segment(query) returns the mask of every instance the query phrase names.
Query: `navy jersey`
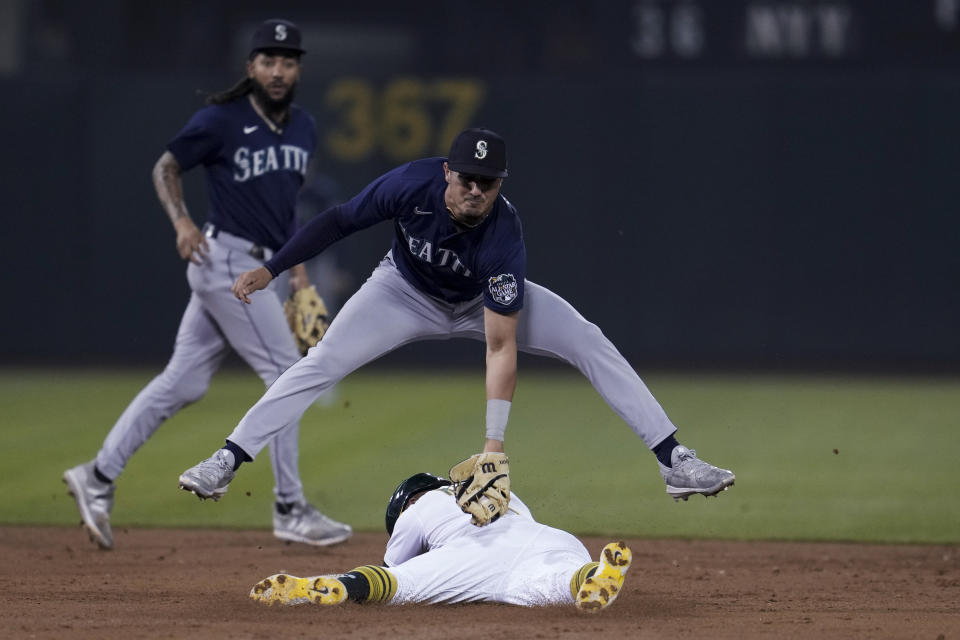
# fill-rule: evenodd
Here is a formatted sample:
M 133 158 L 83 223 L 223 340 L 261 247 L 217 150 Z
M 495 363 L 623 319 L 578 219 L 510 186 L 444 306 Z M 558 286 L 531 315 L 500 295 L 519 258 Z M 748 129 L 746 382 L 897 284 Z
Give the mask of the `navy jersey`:
M 223 230 L 276 250 L 286 242 L 296 230 L 295 205 L 297 193 L 303 182 L 309 159 L 315 149 L 316 127 L 313 117 L 295 105 L 291 105 L 288 120 L 280 133 L 276 133 L 261 119 L 246 97 L 221 105 L 210 105 L 196 112 L 187 124 L 167 146 L 184 172 L 201 163 L 206 170 L 209 207 L 207 221 Z
M 407 163 L 378 178 L 352 199 L 316 217 L 285 247 L 265 265 L 274 275 L 314 255 L 333 242 L 352 232 L 389 219 L 394 221 L 393 257 L 398 269 L 411 284 L 428 295 L 452 303 L 468 301 L 483 293 L 485 306 L 500 313 L 511 313 L 522 308 L 526 270 L 526 254 L 521 224 L 515 208 L 500 194 L 487 217 L 477 227 L 464 229 L 454 224 L 445 205 L 444 194 L 447 186 L 443 171 L 444 158 L 431 158 Z

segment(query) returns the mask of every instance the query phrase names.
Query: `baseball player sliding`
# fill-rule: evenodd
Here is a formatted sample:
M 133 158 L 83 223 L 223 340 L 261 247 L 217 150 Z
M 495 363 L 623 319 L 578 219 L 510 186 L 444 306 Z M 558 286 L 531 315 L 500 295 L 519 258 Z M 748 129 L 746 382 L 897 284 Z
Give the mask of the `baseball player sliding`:
M 473 479 L 457 498 L 481 526 L 497 517 L 509 504 L 509 477 L 503 443 L 516 381 L 518 349 L 563 360 L 580 370 L 608 403 L 656 455 L 669 495 L 679 500 L 694 494 L 714 495 L 734 484 L 734 473 L 705 463 L 675 439 L 675 427 L 634 370 L 602 332 L 555 293 L 526 279 L 526 252 L 517 210 L 500 192 L 507 170 L 506 144 L 498 134 L 486 129 L 466 129 L 454 138 L 448 158 L 432 158 L 409 162 L 376 179 L 352 199 L 315 217 L 263 265 L 240 274 L 233 287 L 235 295 L 254 309 L 265 297 L 255 294 L 285 270 L 313 256 L 341 238 L 382 221 L 391 220 L 395 231 L 392 248 L 364 285 L 346 303 L 321 341 L 274 382 L 228 437 L 224 447 L 180 476 L 180 487 L 205 499 L 224 491 L 242 462 L 252 460 L 285 425 L 296 422 L 316 397 L 357 368 L 405 344 L 419 340 L 463 337 L 486 341 L 486 440 L 483 449 L 459 470 Z
M 188 260 L 187 277 L 192 293 L 178 330 L 173 355 L 164 371 L 135 397 L 108 434 L 96 459 L 66 471 L 63 477 L 78 506 L 85 527 L 99 547 L 110 550 L 114 542 L 110 524 L 115 482 L 134 452 L 145 443 L 166 419 L 205 394 L 212 376 L 232 346 L 268 386 L 300 356 L 278 296 L 265 294 L 256 305 L 241 307 L 230 290 L 239 273 L 257 268 L 288 240 L 295 230 L 295 200 L 315 145 L 316 126 L 312 117 L 292 102 L 300 73 L 301 39 L 297 26 L 284 20 L 270 20 L 261 24 L 252 37 L 246 77 L 230 90 L 208 97 L 208 106 L 198 111 L 168 145 L 152 171 L 156 192 L 175 229 L 177 249 L 184 260 Z M 343 541 L 351 535 L 351 527 L 327 518 L 306 501 L 298 469 L 298 422 L 293 419 L 264 441 L 270 445 L 275 482 L 274 534 L 280 539 L 322 545 Z M 181 173 L 199 165 L 205 168 L 210 205 L 207 221 L 201 232 L 190 217 L 183 196 Z M 291 266 L 291 286 L 304 309 L 324 310 L 301 264 Z M 316 324 L 305 326 L 300 321 L 298 340 L 308 339 Z M 210 497 L 220 498 L 225 487 Z
M 482 528 L 474 526 L 453 500 L 454 489 L 449 480 L 421 472 L 400 483 L 393 495 L 386 510 L 386 527 L 389 535 L 383 566 L 365 565 L 344 574 L 304 577 L 276 573 L 253 586 L 249 597 L 262 603 L 338 605 L 348 599 L 358 602 L 378 602 L 394 604 L 427 603 L 495 602 L 526 606 L 574 604 L 578 609 L 593 613 L 609 606 L 619 596 L 633 553 L 622 541 L 605 545 L 598 562 L 593 562 L 583 544 L 571 534 L 536 522 L 523 501 L 511 494 L 509 509 L 495 522 Z

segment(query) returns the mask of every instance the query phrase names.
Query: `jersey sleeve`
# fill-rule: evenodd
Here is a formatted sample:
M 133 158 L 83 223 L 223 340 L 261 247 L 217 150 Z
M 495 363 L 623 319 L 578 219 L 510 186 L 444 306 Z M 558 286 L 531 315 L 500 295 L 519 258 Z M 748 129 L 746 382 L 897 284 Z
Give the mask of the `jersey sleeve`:
M 217 156 L 223 145 L 223 138 L 219 131 L 216 119 L 212 110 L 207 107 L 195 113 L 184 127 L 165 147 L 173 154 L 182 170 L 186 171 L 199 164 L 211 163 Z
M 417 513 L 407 510 L 397 519 L 393 533 L 388 541 L 384 558 L 384 564 L 389 567 L 396 566 L 426 551 L 426 542 L 424 526 Z
M 500 259 L 484 269 L 484 283 L 483 294 L 485 307 L 502 314 L 512 314 L 522 309 L 524 300 L 524 286 L 526 274 L 526 252 L 521 237 Z
M 404 182 L 402 175 L 403 166 L 376 179 L 350 200 L 325 211 L 300 228 L 272 259 L 264 265 L 274 277 L 293 266 L 316 256 L 333 243 L 355 232 L 396 216 L 403 198 Z
M 396 217 L 400 210 L 400 206 L 406 195 L 407 185 L 403 177 L 408 165 L 403 165 L 381 176 L 369 184 L 359 193 L 342 205 L 344 216 L 352 220 L 362 228 Z

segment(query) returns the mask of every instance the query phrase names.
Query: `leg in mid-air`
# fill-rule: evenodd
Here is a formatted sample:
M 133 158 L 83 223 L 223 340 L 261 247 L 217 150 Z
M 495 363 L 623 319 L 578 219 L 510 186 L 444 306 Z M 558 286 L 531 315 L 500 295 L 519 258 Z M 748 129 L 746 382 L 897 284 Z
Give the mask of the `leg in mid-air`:
M 300 358 L 282 308 L 273 286 L 260 296 L 255 305 L 239 305 L 228 286 L 204 287 L 204 283 L 195 281 L 194 286 L 200 289 L 205 302 L 224 329 L 227 340 L 269 388 L 283 372 Z M 306 499 L 299 471 L 299 421 L 293 421 L 277 432 L 268 444 L 275 481 L 273 519 L 275 537 L 287 541 L 322 546 L 343 542 L 353 534 L 349 525 L 335 521 L 322 513 Z M 231 252 L 230 259 L 223 261 L 224 273 L 220 274 L 219 280 L 223 285 L 232 282 L 241 271 L 256 263 L 243 263 L 251 258 Z M 213 252 L 221 248 L 213 241 Z
M 230 251 L 214 239 L 210 239 L 211 258 L 206 266 L 191 271 L 191 285 L 221 329 L 226 340 L 269 388 L 290 365 L 300 358 L 280 303 L 272 286 L 259 296 L 256 305 L 239 305 L 230 290 L 230 284 L 241 271 L 258 263 L 251 257 L 237 251 Z M 321 546 L 342 542 L 352 535 L 351 528 L 324 515 L 306 500 L 299 470 L 299 422 L 293 421 L 277 432 L 269 442 L 270 457 L 275 481 L 275 503 L 273 511 L 274 536 L 283 540 Z M 227 484 L 223 484 L 209 496 L 216 501 L 226 492 Z
M 443 306 L 420 294 L 401 276 L 388 257 L 339 312 L 322 340 L 301 359 L 285 371 L 249 411 L 229 436 L 225 447 L 180 475 L 180 487 L 206 499 L 227 486 L 240 463 L 253 459 L 286 426 L 296 422 L 317 397 L 357 368 L 405 344 L 421 339 L 446 337 L 450 334 L 449 320 Z
M 718 468 L 696 457 L 695 452 L 679 444 L 674 437 L 676 429 L 658 402 L 625 358 L 595 324 L 589 322 L 566 301 L 551 291 L 528 280 L 525 284 L 525 302 L 519 318 L 517 341 L 521 351 L 560 359 L 577 368 L 590 382 L 607 403 L 645 443 L 657 457 L 668 494 L 676 500 L 695 494 L 715 495 L 734 484 L 734 473 Z M 461 334 L 483 340 L 482 317 L 474 315 L 461 322 Z
M 204 309 L 200 300 L 194 294 L 185 310 L 177 335 L 173 355 L 164 370 L 142 389 L 121 415 L 106 437 L 95 459 L 64 471 L 63 479 L 77 503 L 84 525 L 93 541 L 104 549 L 111 549 L 114 543 L 110 522 L 115 490 L 114 481 L 120 476 L 131 456 L 149 439 L 162 423 L 187 405 L 200 399 L 206 392 L 213 374 L 219 367 L 226 353 L 227 345 L 216 324 Z
M 589 322 L 568 303 L 548 289 L 527 280 L 527 299 L 518 330 L 518 346 L 523 350 L 559 358 L 570 363 L 585 375 L 611 408 L 619 415 L 656 455 L 668 494 L 676 500 L 695 494 L 713 496 L 733 485 L 735 478 L 732 472 L 714 466 L 696 457 L 695 452 L 679 444 L 674 435 L 676 428 L 635 371 L 612 343 L 595 324 Z

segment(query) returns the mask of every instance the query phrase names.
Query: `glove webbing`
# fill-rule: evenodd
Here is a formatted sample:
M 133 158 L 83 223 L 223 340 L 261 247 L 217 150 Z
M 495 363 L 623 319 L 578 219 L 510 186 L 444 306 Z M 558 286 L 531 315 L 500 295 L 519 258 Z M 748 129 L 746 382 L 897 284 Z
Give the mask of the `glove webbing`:
M 468 502 L 473 500 L 482 494 L 497 481 L 502 478 L 507 477 L 507 474 L 501 474 L 494 477 L 486 483 L 486 485 L 481 488 L 472 495 L 468 500 Z M 458 501 L 466 491 L 469 485 L 473 482 L 474 476 L 470 476 L 463 484 L 462 488 L 458 490 L 457 497 Z

